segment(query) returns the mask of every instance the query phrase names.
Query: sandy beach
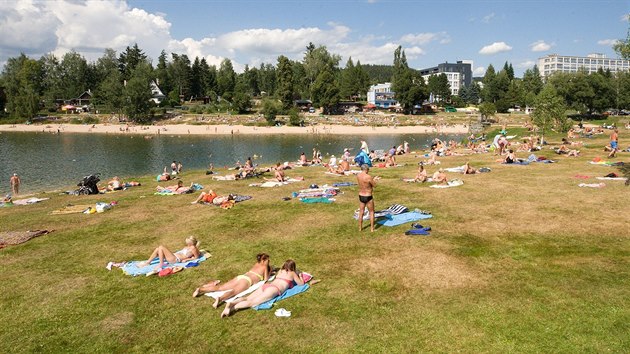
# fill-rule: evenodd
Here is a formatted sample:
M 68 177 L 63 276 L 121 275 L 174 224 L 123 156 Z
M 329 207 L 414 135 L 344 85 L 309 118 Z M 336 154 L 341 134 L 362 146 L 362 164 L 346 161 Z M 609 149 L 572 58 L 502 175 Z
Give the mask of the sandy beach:
M 33 124 L 29 125 L 21 124 L 14 125 L 0 125 L 0 132 L 23 132 L 76 133 L 124 134 L 155 135 L 163 134 L 168 135 L 236 135 L 240 134 L 251 135 L 281 134 L 288 135 L 311 134 L 352 135 L 417 134 L 435 133 L 446 134 L 464 134 L 468 132 L 468 128 L 463 125 L 456 125 L 440 127 L 438 132 L 435 127 L 427 126 L 383 126 L 379 127 L 338 125 L 323 125 L 303 127 L 293 127 L 289 126 L 273 127 L 246 126 L 240 125 L 190 125 L 186 124 L 170 125 L 136 126 L 119 125 L 105 124 L 88 125 L 66 124 Z

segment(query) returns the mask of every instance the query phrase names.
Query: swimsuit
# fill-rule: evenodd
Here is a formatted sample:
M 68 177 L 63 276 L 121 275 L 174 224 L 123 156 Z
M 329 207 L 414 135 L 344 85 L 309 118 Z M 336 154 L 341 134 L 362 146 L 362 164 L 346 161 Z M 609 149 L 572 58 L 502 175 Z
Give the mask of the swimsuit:
M 359 195 L 359 199 L 361 203 L 365 204 L 372 200 L 373 198 L 373 196 L 365 196 Z
M 251 287 L 252 285 L 252 281 L 250 277 L 246 275 L 242 274 L 244 275 L 239 275 L 235 278 L 238 280 L 242 280 L 240 279 L 246 280 L 249 286 L 247 287 Z
M 282 295 L 279 288 L 276 285 L 272 284 L 264 284 L 262 288 L 263 291 L 270 287 L 274 287 L 277 291 L 277 295 L 279 296 Z M 288 285 L 287 289 L 285 291 L 289 289 L 293 288 L 294 284 L 295 283 L 291 280 L 282 278 L 276 278 L 276 279 L 285 281 Z
M 250 273 L 256 275 L 260 280 L 260 281 L 264 280 L 263 276 L 253 271 L 249 271 L 244 274 L 240 275 L 239 275 L 235 278 L 238 280 L 242 280 L 240 279 L 246 280 L 249 285 L 249 287 L 251 287 L 253 283 L 251 279 L 247 274 Z

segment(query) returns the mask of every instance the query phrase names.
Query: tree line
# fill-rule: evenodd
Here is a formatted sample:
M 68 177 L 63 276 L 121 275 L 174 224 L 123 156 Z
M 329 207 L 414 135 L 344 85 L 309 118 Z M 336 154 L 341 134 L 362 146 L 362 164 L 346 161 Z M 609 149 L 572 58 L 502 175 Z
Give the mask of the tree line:
M 466 87 L 461 87 L 458 96 L 453 96 L 445 73 L 431 76 L 425 81 L 419 71 L 409 67 L 404 50 L 399 46 L 394 52 L 393 65 L 363 65 L 349 57 L 344 67 L 340 67 L 341 56 L 328 51 L 326 47 L 309 43 L 301 60 L 292 60 L 281 54 L 275 64 L 264 63 L 256 67 L 245 66 L 243 72 L 237 74 L 230 59 L 225 59 L 217 66 L 208 64 L 205 58 L 196 57 L 192 60 L 185 54 L 161 52 L 155 65 L 137 45 L 129 46 L 119 54 L 108 48 L 101 57 L 91 63 L 73 50 L 59 58 L 50 53 L 36 60 L 23 54 L 8 60 L 0 76 L 0 112 L 6 111 L 10 117 L 31 118 L 43 109 L 53 112 L 64 99 L 72 99 L 89 89 L 93 92 L 92 103 L 106 111 L 119 113 L 139 122 L 149 120 L 152 106 L 151 83 L 157 84 L 166 96 L 161 106 L 177 106 L 185 101 L 200 100 L 229 107 L 231 111 L 242 113 L 250 111 L 253 97 L 262 98 L 262 113 L 272 122 L 277 114 L 290 112 L 296 99 L 309 99 L 326 114 L 332 113 L 340 100 L 363 100 L 371 84 L 389 81 L 404 113 L 413 113 L 417 107 L 431 98 L 436 102 L 460 107 L 471 104 L 480 105 L 483 113 L 506 112 L 513 107 L 536 107 L 544 87 L 552 87 L 544 93 L 558 96 L 565 107 L 584 113 L 602 112 L 610 108 L 630 109 L 630 72 L 612 74 L 602 70 L 590 75 L 583 70 L 575 73 L 555 73 L 544 83 L 537 67 L 526 70 L 522 78 L 515 77 L 512 64 L 507 62 L 499 72 L 490 64 L 483 78 Z M 621 55 L 627 57 L 630 38 L 614 47 Z

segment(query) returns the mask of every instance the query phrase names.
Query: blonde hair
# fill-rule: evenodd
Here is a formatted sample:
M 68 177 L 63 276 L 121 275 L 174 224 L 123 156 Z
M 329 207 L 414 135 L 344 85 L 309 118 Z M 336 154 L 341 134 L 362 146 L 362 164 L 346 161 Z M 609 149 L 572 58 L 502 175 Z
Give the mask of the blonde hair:
M 200 242 L 193 236 L 188 236 L 185 241 L 188 243 L 189 242 L 190 242 L 197 248 L 199 248 L 200 244 Z

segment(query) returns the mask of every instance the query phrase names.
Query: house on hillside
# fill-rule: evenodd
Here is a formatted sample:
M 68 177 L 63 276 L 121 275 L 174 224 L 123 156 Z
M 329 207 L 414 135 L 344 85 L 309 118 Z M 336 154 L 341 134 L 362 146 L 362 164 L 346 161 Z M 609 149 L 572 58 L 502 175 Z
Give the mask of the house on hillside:
M 93 94 L 92 94 L 90 89 L 86 90 L 88 91 L 85 91 L 80 95 L 76 98 L 70 100 L 70 103 L 77 106 L 86 106 L 90 105 L 92 98 Z
M 166 97 L 158 86 L 155 81 L 151 81 L 151 84 L 150 84 L 152 96 L 151 101 L 158 105 L 163 101 Z
M 372 85 L 367 93 L 368 106 L 374 105 L 375 107 L 388 109 L 399 104 L 395 98 L 395 92 L 392 91 L 391 87 L 391 83 L 384 83 L 380 84 Z

